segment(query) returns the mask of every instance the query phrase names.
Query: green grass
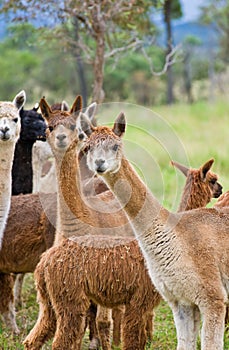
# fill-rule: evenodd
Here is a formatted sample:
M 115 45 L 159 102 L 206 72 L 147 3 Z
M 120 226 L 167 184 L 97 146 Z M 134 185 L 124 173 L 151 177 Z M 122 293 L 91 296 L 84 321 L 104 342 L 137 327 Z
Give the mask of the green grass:
M 193 167 L 198 167 L 212 157 L 216 160 L 212 168 L 219 176 L 219 180 L 224 187 L 225 191 L 229 189 L 229 164 L 228 160 L 229 148 L 229 101 L 219 101 L 214 104 L 208 104 L 201 102 L 191 105 L 185 105 L 181 104 L 170 107 L 158 107 L 151 110 L 138 106 L 127 104 L 107 104 L 100 107 L 98 123 L 112 123 L 115 117 L 121 110 L 125 112 L 128 123 L 127 132 L 125 138 L 125 152 L 147 184 L 163 205 L 169 209 L 176 211 L 185 179 L 169 163 L 171 159 Z M 33 326 L 37 318 L 38 308 L 32 274 L 28 274 L 23 288 L 23 306 L 17 313 L 17 319 L 18 325 L 21 330 L 21 335 L 13 338 L 0 322 L 0 350 L 23 350 L 22 341 Z M 172 314 L 166 303 L 162 302 L 157 309 L 155 322 L 153 342 L 147 345 L 147 349 L 161 350 L 176 349 L 176 337 Z M 225 349 L 229 349 L 229 332 L 225 332 Z M 43 350 L 51 349 L 51 341 L 44 346 Z M 83 349 L 87 349 L 88 340 L 86 334 Z

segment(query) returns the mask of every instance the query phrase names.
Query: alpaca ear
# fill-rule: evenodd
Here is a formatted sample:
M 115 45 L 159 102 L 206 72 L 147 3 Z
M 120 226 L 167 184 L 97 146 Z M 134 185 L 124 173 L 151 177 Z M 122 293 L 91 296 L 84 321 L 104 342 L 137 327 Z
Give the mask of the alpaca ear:
M 80 125 L 81 128 L 84 133 L 89 137 L 94 130 L 94 128 L 86 114 L 82 113 L 80 113 L 79 121 Z
M 69 111 L 69 105 L 68 104 L 64 99 L 61 104 L 61 111 Z
M 90 119 L 88 120 L 92 120 L 96 112 L 97 104 L 98 103 L 94 102 L 88 106 L 85 112 L 85 115 Z
M 37 112 L 39 108 L 39 103 L 35 103 L 34 108 L 33 106 L 33 111 Z
M 71 114 L 75 114 L 74 113 L 78 115 L 79 111 L 83 110 L 82 109 L 83 103 L 82 96 L 80 95 L 78 95 L 73 103 L 73 104 L 70 111 Z
M 186 177 L 188 176 L 189 168 L 174 161 L 171 161 L 171 165 L 172 165 L 181 171 Z
M 201 178 L 204 180 L 205 179 L 208 172 L 212 166 L 213 162 L 214 164 L 214 159 L 210 159 L 210 160 L 206 162 L 203 166 L 201 166 L 200 170 Z
M 50 119 L 51 114 L 52 116 L 52 112 L 50 107 L 46 101 L 44 97 L 40 100 L 39 106 L 41 110 L 42 115 L 48 122 Z
M 115 134 L 120 137 L 125 133 L 126 124 L 126 120 L 125 116 L 123 112 L 121 112 L 116 119 L 114 123 L 113 129 L 112 129 Z
M 20 111 L 20 110 L 23 106 L 25 103 L 26 99 L 26 95 L 24 90 L 21 91 L 17 94 L 13 100 L 13 103 L 18 110 Z

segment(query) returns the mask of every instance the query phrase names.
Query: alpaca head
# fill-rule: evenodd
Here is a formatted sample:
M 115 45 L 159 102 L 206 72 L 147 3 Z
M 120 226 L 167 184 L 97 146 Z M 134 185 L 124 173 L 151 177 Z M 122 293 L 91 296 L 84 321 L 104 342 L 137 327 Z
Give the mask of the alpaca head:
M 63 100 L 61 103 L 55 103 L 52 105 L 51 106 L 51 110 L 53 111 L 58 110 L 65 111 L 69 111 L 70 108 L 69 107 L 67 102 Z
M 116 119 L 113 128 L 103 126 L 93 127 L 92 125 L 88 126 L 86 132 L 90 136 L 86 141 L 84 150 L 87 155 L 87 164 L 90 170 L 101 175 L 108 173 L 114 173 L 118 171 L 120 167 L 121 163 L 122 153 L 122 137 L 125 131 L 126 122 L 124 114 L 120 113 Z
M 44 98 L 41 99 L 40 103 L 40 107 L 42 114 L 46 121 L 48 126 L 46 133 L 48 141 L 54 154 L 63 154 L 69 149 L 73 147 L 81 148 L 82 145 L 86 137 L 86 135 L 83 131 L 79 122 L 79 115 L 81 114 L 82 106 L 82 96 L 77 96 L 70 110 L 66 111 L 60 109 L 52 110 Z M 86 117 L 82 112 L 81 118 L 82 122 L 87 116 L 87 110 L 86 113 Z
M 199 193 L 203 193 L 208 201 L 210 202 L 211 198 L 217 198 L 222 194 L 222 190 L 223 186 L 216 180 L 218 180 L 218 176 L 211 171 L 210 170 L 214 161 L 214 159 L 209 159 L 207 162 L 202 165 L 201 165 L 199 169 L 190 169 L 185 166 L 173 161 L 170 163 L 178 169 L 186 176 L 187 180 L 186 179 L 186 184 L 190 183 L 193 187 L 193 192 L 196 187 L 196 192 Z
M 21 125 L 20 140 L 26 142 L 34 142 L 38 140 L 45 141 L 46 139 L 46 128 L 47 126 L 45 121 L 41 115 L 40 113 L 37 113 L 38 107 L 39 109 L 39 104 L 37 104 L 30 110 L 24 110 L 24 108 L 20 109 Z
M 20 110 L 23 106 L 25 102 L 26 96 L 24 91 L 22 89 L 22 91 L 18 93 L 15 97 L 12 102 L 0 102 L 0 141 L 1 143 L 5 143 L 6 141 L 16 143 L 19 137 L 21 128 L 21 124 L 19 112 Z

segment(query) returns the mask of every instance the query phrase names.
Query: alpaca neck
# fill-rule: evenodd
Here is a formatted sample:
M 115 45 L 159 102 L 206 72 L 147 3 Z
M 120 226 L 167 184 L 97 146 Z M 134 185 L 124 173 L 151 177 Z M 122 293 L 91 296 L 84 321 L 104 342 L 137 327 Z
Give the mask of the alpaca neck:
M 10 143 L 6 141 L 6 143 L 1 142 L 0 151 L 0 166 L 1 170 L 0 181 L 0 247 L 1 249 L 3 234 L 4 236 L 4 231 L 6 224 L 9 212 L 11 199 L 11 191 L 12 179 L 11 175 L 14 153 L 15 147 L 15 143 L 12 142 Z
M 138 233 L 142 234 L 151 224 L 154 219 L 163 223 L 165 219 L 163 213 L 165 214 L 166 210 L 162 208 L 160 204 L 157 200 L 147 188 L 128 161 L 123 157 L 120 169 L 116 173 L 108 174 L 104 174 L 104 179 L 121 203 L 131 222 L 137 235 Z
M 19 139 L 16 145 L 15 150 L 12 171 L 12 195 L 17 195 L 22 193 L 24 194 L 28 193 L 32 193 L 32 179 L 33 175 L 32 166 L 32 152 L 33 142 L 26 142 Z
M 114 212 L 107 210 L 111 202 L 106 201 L 106 198 L 92 197 L 88 198 L 84 197 L 81 190 L 80 171 L 78 160 L 76 154 L 76 150 L 72 149 L 67 151 L 62 159 L 56 159 L 56 164 L 58 184 L 57 196 L 58 209 L 57 232 L 55 242 L 57 245 L 62 239 L 74 236 L 80 236 L 88 234 L 104 234 L 117 235 L 119 231 L 119 227 L 126 224 L 129 221 L 119 205 L 115 207 Z M 117 227 L 117 233 L 114 232 Z
M 86 231 L 85 234 L 88 233 L 88 228 L 84 221 L 85 210 L 85 206 L 82 197 L 80 189 L 77 179 L 79 179 L 78 164 L 76 155 L 76 151 L 73 147 L 65 152 L 64 156 L 62 157 L 55 156 L 57 179 L 57 231 L 55 240 L 55 244 L 60 243 L 62 239 L 70 237 L 76 235 L 80 232 Z

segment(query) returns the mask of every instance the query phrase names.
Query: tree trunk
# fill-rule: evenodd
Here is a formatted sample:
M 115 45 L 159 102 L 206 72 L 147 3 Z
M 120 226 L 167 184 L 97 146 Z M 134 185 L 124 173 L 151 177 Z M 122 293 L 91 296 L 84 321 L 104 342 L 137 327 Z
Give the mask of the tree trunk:
M 81 90 L 81 94 L 83 98 L 83 101 L 84 107 L 87 106 L 87 87 L 86 83 L 84 66 L 83 61 L 81 56 L 79 47 L 77 45 L 76 50 L 73 51 L 73 54 L 76 59 L 77 65 L 77 70 L 80 83 Z M 75 40 L 77 43 L 79 39 L 78 28 L 78 19 L 75 15 L 72 20 L 74 31 Z
M 167 44 L 167 50 L 166 54 L 168 55 L 172 50 L 172 36 L 171 17 L 171 6 L 172 0 L 166 0 L 164 4 L 164 20 L 166 27 L 166 32 L 167 40 L 166 38 Z M 167 71 L 167 104 L 171 104 L 174 102 L 173 85 L 173 76 L 172 67 L 173 66 L 169 65 Z
M 104 74 L 104 64 L 105 44 L 105 36 L 103 31 L 101 31 L 97 33 L 96 42 L 96 53 L 94 63 L 94 83 L 92 96 L 92 100 L 98 103 L 102 103 L 104 98 L 103 84 Z

